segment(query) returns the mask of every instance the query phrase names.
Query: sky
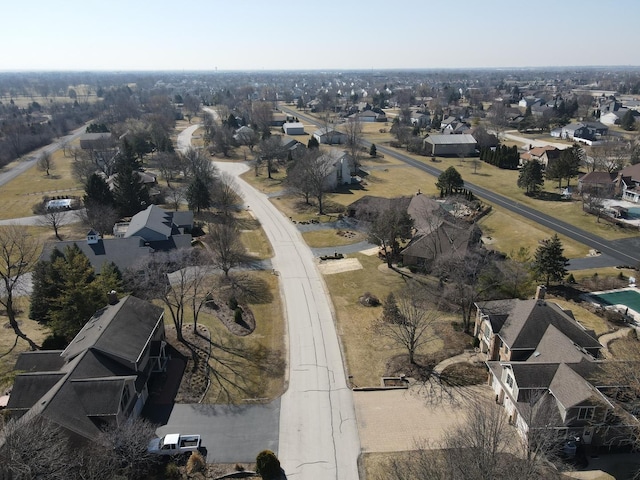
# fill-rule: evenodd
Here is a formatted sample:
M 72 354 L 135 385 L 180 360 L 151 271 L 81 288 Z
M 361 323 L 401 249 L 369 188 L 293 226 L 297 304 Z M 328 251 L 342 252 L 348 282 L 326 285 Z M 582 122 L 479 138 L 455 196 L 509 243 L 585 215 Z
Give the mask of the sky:
M 640 0 L 538 0 L 534 2 L 511 0 L 317 0 L 277 1 L 255 0 L 194 0 L 182 2 L 163 0 L 66 0 L 59 2 L 48 0 L 6 0 L 0 8 L 3 21 L 0 30 L 0 71 L 63 70 L 321 70 L 536 67 L 547 66 L 640 66 Z

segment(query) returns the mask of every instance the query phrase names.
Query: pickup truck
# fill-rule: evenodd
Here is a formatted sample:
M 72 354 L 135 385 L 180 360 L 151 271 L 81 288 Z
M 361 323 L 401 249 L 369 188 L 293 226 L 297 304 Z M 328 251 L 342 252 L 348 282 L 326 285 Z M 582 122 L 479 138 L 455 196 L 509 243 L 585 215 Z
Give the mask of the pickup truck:
M 179 455 L 181 454 L 200 450 L 201 444 L 201 440 L 200 435 L 184 435 L 175 433 L 177 434 L 167 434 L 162 438 L 158 438 L 151 440 L 148 446 L 148 452 L 153 454 L 162 455 Z

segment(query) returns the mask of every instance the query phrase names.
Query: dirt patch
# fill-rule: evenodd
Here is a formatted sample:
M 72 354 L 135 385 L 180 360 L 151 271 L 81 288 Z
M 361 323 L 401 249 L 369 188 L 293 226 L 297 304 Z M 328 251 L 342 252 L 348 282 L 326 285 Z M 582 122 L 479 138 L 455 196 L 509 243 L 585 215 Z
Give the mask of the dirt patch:
M 346 259 L 324 261 L 319 264 L 319 269 L 322 274 L 327 275 L 346 272 L 350 271 L 363 269 L 363 266 L 357 258 L 344 258 Z

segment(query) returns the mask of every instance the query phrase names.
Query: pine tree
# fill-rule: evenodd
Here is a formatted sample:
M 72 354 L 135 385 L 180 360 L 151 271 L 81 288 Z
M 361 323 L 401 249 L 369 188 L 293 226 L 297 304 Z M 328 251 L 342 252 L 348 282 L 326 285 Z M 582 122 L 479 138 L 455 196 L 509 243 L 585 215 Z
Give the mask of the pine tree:
M 83 198 L 85 205 L 92 203 L 99 205 L 107 205 L 111 206 L 114 205 L 114 199 L 113 194 L 103 176 L 94 173 L 89 178 L 86 186 L 85 187 L 85 194 Z
M 375 145 L 375 144 L 372 143 L 369 151 L 369 155 L 372 157 L 376 157 L 377 155 L 377 149 Z
M 562 243 L 556 233 L 552 238 L 544 240 L 535 253 L 532 268 L 536 278 L 544 280 L 547 287 L 551 281 L 561 281 L 567 273 L 567 266 L 569 261 L 563 254 L 563 250 Z
M 441 173 L 436 184 L 437 187 L 446 195 L 450 195 L 454 191 L 463 187 L 464 186 L 464 182 L 459 172 L 453 167 L 450 167 L 442 173 Z
M 144 209 L 150 204 L 150 200 L 148 192 L 145 186 L 141 181 L 138 170 L 139 164 L 133 151 L 126 141 L 123 143 L 123 149 L 116 162 L 116 168 L 117 174 L 114 181 L 114 189 L 113 193 L 116 206 L 119 212 L 123 216 L 132 216 Z
M 525 163 L 521 169 L 519 175 L 517 182 L 517 187 L 525 189 L 527 194 L 533 194 L 539 191 L 544 183 L 544 179 L 541 164 L 537 161 L 533 160 Z

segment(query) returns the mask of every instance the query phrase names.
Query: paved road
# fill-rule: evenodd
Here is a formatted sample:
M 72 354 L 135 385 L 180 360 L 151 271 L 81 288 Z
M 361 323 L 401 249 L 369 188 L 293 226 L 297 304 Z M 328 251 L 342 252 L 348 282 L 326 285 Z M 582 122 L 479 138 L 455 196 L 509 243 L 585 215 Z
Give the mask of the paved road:
M 266 448 L 277 452 L 280 403 L 279 399 L 265 405 L 223 405 L 177 404 L 173 406 L 167 425 L 160 427 L 156 432 L 160 437 L 170 433 L 200 434 L 203 447 L 207 448 L 207 463 L 253 463 L 258 453 Z
M 14 225 L 37 226 L 47 226 L 47 221 L 46 216 L 41 215 L 0 220 L 0 225 Z M 67 211 L 61 212 L 61 217 L 59 223 L 61 226 L 80 222 L 81 221 L 78 215 L 79 211 L 75 210 L 76 211 Z
M 587 231 L 578 228 L 544 213 L 514 201 L 497 193 L 465 181 L 465 187 L 478 196 L 496 205 L 523 216 L 539 224 L 599 251 L 617 260 L 618 264 L 634 266 L 640 264 L 640 250 L 638 246 L 640 239 L 635 238 L 617 241 L 608 241 Z M 378 151 L 400 160 L 409 165 L 419 169 L 436 177 L 440 175 L 442 171 L 426 163 L 414 159 L 398 151 L 376 144 Z M 318 121 L 311 117 L 284 107 L 279 107 L 285 112 L 296 115 L 304 121 L 315 125 Z M 370 146 L 371 142 L 363 141 L 363 145 Z
M 267 197 L 239 178 L 237 183 L 246 205 L 259 219 L 274 250 L 273 264 L 280 277 L 280 289 L 285 300 L 289 348 L 289 386 L 281 401 L 278 456 L 289 480 L 316 480 L 321 479 L 358 480 L 357 460 L 360 448 L 352 391 L 348 388 L 330 302 L 313 257 L 295 226 L 270 203 Z M 245 164 L 217 162 L 219 170 L 236 176 L 250 168 Z
M 72 133 L 64 137 L 59 138 L 54 142 L 30 153 L 25 157 L 15 166 L 5 171 L 0 172 L 0 186 L 4 185 L 35 165 L 40 155 L 46 152 L 51 154 L 60 149 L 63 142 L 70 142 L 86 132 L 86 127 L 92 122 L 87 122 L 86 124 L 71 132 Z
M 525 145 L 531 145 L 534 147 L 540 147 L 548 145 L 553 146 L 559 149 L 563 150 L 568 148 L 572 146 L 565 143 L 560 143 L 552 142 L 544 140 L 537 140 L 517 135 L 511 132 L 518 132 L 515 130 L 511 131 L 503 132 L 500 136 L 509 140 L 515 141 L 521 143 Z

